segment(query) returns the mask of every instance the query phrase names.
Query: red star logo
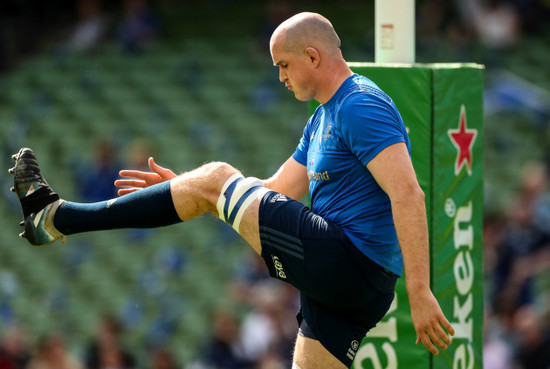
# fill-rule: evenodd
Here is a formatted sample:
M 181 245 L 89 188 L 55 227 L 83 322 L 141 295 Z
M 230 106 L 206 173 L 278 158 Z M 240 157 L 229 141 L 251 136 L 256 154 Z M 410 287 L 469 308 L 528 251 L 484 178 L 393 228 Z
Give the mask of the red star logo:
M 463 166 L 465 165 L 469 176 L 471 175 L 472 159 L 472 147 L 478 132 L 477 129 L 467 129 L 465 106 L 462 104 L 461 109 L 458 129 L 449 129 L 448 134 L 452 142 L 458 151 L 455 166 L 455 175 L 458 175 Z

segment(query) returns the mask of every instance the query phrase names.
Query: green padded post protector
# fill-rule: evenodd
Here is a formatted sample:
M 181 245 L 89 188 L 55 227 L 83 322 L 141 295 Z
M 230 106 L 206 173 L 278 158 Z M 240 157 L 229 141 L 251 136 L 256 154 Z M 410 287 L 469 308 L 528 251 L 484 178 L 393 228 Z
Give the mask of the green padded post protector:
M 483 217 L 483 66 L 475 64 L 393 64 L 349 63 L 352 70 L 371 79 L 391 97 L 400 111 L 410 136 L 413 162 L 419 182 L 426 196 L 430 245 L 431 287 L 444 312 L 456 331 L 452 346 L 435 357 L 421 344 L 415 346 L 416 334 L 410 318 L 410 311 L 404 278 L 400 278 L 396 290 L 396 297 L 387 315 L 364 339 L 356 355 L 353 369 L 482 369 L 483 321 L 482 227 Z M 317 104 L 312 102 L 309 109 L 313 111 Z

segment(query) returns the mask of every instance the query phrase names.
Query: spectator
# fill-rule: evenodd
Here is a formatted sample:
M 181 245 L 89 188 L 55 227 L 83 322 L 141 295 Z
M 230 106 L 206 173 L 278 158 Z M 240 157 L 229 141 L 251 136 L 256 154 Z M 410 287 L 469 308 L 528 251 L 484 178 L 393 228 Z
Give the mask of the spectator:
M 518 363 L 522 369 L 546 369 L 550 368 L 550 333 L 548 330 L 548 324 L 544 325 L 531 305 L 518 310 L 515 316 L 515 327 L 519 340 L 518 355 Z
M 292 364 L 291 354 L 297 331 L 295 324 L 295 316 L 297 309 L 293 304 L 291 300 L 292 295 L 288 294 L 286 287 L 278 281 L 270 280 L 256 284 L 251 291 L 250 302 L 253 309 L 244 319 L 241 329 L 241 340 L 245 357 L 249 360 L 258 363 L 265 358 L 271 358 L 275 355 L 281 357 L 287 367 Z
M 57 334 L 49 334 L 40 341 L 35 354 L 26 367 L 26 369 L 84 369 L 81 363 L 67 351 L 63 337 Z
M 242 349 L 239 340 L 239 328 L 235 318 L 232 312 L 224 309 L 220 309 L 215 312 L 213 319 L 213 330 L 211 336 L 208 340 L 206 345 L 202 351 L 203 355 L 199 359 L 193 366 L 193 368 L 239 369 L 252 368 L 252 363 L 247 361 L 243 358 Z
M 29 360 L 29 354 L 27 346 L 27 342 L 25 334 L 21 328 L 14 326 L 15 327 L 10 327 L 5 330 L 0 344 L 0 369 L 21 369 L 25 367 Z
M 76 178 L 81 197 L 84 202 L 91 202 L 107 200 L 118 196 L 114 187 L 113 183 L 118 177 L 119 166 L 115 157 L 115 152 L 111 143 L 106 140 L 101 140 L 96 144 L 95 151 L 95 161 L 90 165 L 84 165 L 81 169 L 77 171 L 78 174 Z
M 484 328 L 483 361 L 483 369 L 514 369 L 513 348 L 511 344 L 506 340 L 505 335 L 506 331 L 503 330 L 502 323 L 497 316 L 492 315 L 486 311 L 485 314 Z
M 247 303 L 250 297 L 252 290 L 257 283 L 263 282 L 270 279 L 269 274 L 264 262 L 259 255 L 250 253 L 243 256 L 245 260 L 236 265 L 235 270 L 235 274 L 231 286 L 233 298 L 237 301 L 243 303 Z
M 523 169 L 520 184 L 520 190 L 515 201 L 509 210 L 506 224 L 498 241 L 495 246 L 493 277 L 493 306 L 497 312 L 513 314 L 516 309 L 533 301 L 533 295 L 531 281 L 532 274 L 546 267 L 545 258 L 537 257 L 545 255 L 550 244 L 548 231 L 544 224 L 548 224 L 547 214 L 549 205 L 546 196 L 546 173 L 543 165 L 537 164 L 527 164 Z M 539 268 L 534 267 L 540 263 Z
M 124 155 L 125 163 L 126 168 L 133 170 L 149 170 L 147 166 L 147 162 L 149 157 L 153 156 L 155 149 L 153 144 L 149 140 L 141 138 L 133 140 L 129 142 L 124 151 Z
M 159 31 L 159 26 L 157 18 L 148 6 L 146 0 L 124 0 L 124 18 L 120 24 L 118 36 L 121 46 L 123 52 L 131 54 L 143 52 L 145 45 L 156 37 Z
M 131 369 L 135 367 L 135 360 L 132 354 L 123 349 L 121 340 L 122 328 L 117 319 L 108 316 L 103 318 L 99 326 L 97 337 L 92 341 L 87 350 L 86 357 L 86 365 L 88 369 L 110 369 L 114 368 L 121 369 Z
M 78 21 L 73 32 L 70 40 L 71 48 L 77 52 L 86 52 L 92 50 L 98 44 L 105 32 L 106 28 L 105 20 L 101 13 L 101 0 L 80 0 L 77 5 L 77 15 Z
M 504 49 L 512 47 L 517 44 L 521 36 L 521 27 L 520 20 L 517 13 L 510 3 L 506 1 L 493 0 L 489 0 L 482 2 L 475 0 L 467 0 L 463 6 L 465 17 L 473 22 L 472 26 L 475 29 L 482 44 L 489 49 Z
M 484 226 L 485 268 L 488 274 L 488 286 L 492 286 L 491 303 L 486 306 L 489 323 L 486 330 L 484 348 L 484 361 L 486 369 L 522 369 L 549 368 L 548 356 L 542 347 L 550 347 L 548 322 L 540 318 L 550 310 L 535 313 L 533 306 L 548 306 L 545 301 L 539 301 L 540 297 L 535 287 L 540 276 L 550 269 L 550 239 L 548 230 L 550 206 L 548 201 L 547 172 L 544 165 L 538 162 L 525 164 L 520 173 L 518 192 L 504 219 L 498 215 L 486 217 Z
M 176 365 L 176 360 L 173 354 L 165 348 L 159 348 L 154 350 L 152 355 L 152 359 L 151 368 L 154 369 L 181 369 L 181 366 Z

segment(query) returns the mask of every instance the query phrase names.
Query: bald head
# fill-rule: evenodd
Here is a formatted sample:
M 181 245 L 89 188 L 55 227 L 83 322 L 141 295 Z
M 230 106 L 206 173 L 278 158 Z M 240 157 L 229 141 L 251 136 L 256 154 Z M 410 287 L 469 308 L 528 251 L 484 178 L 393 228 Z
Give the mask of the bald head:
M 285 50 L 296 53 L 301 53 L 308 47 L 312 47 L 325 51 L 328 56 L 336 56 L 340 55 L 340 47 L 341 43 L 337 34 L 329 20 L 317 13 L 304 12 L 293 16 L 282 23 L 274 32 L 271 40 L 271 44 L 278 41 L 283 41 Z
M 353 74 L 343 57 L 340 48 L 340 40 L 331 23 L 321 15 L 314 13 L 300 13 L 284 21 L 273 33 L 270 43 L 270 50 L 274 66 L 279 68 L 279 80 L 284 83 L 287 88 L 294 92 L 296 99 L 303 101 L 314 99 L 323 104 L 329 100 L 345 80 Z

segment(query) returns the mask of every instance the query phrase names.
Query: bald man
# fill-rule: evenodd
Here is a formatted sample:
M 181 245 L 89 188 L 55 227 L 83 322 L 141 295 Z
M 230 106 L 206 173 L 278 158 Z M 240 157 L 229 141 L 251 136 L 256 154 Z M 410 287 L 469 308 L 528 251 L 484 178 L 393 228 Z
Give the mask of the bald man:
M 291 284 L 301 290 L 301 306 L 298 316 L 299 328 L 295 347 L 293 368 L 309 369 L 350 368 L 363 336 L 386 314 L 393 299 L 395 283 L 404 266 L 413 322 L 417 333 L 417 343 L 422 342 L 434 355 L 446 348 L 454 331 L 442 312 L 430 289 L 427 221 L 423 193 L 419 186 L 410 158 L 410 145 L 403 121 L 392 100 L 371 81 L 352 72 L 341 54 L 339 38 L 330 22 L 318 13 L 300 13 L 283 22 L 272 34 L 270 49 L 274 65 L 278 68 L 280 81 L 302 101 L 314 99 L 321 104 L 309 120 L 295 152 L 271 178 L 262 181 L 253 177 L 246 178 L 228 163 L 214 162 L 178 176 L 149 159 L 150 172 L 122 171 L 121 176 L 129 178 L 115 182 L 122 196 L 105 202 L 82 204 L 62 200 L 48 185 L 41 175 L 33 152 L 25 147 L 12 157 L 17 164 L 9 171 L 15 174 L 13 189 L 20 198 L 24 216 L 22 236 L 34 245 L 44 245 L 75 233 L 126 227 L 158 227 L 189 220 L 208 212 L 231 225 L 265 261 L 271 276 Z M 311 195 L 311 210 L 298 202 L 308 191 Z

